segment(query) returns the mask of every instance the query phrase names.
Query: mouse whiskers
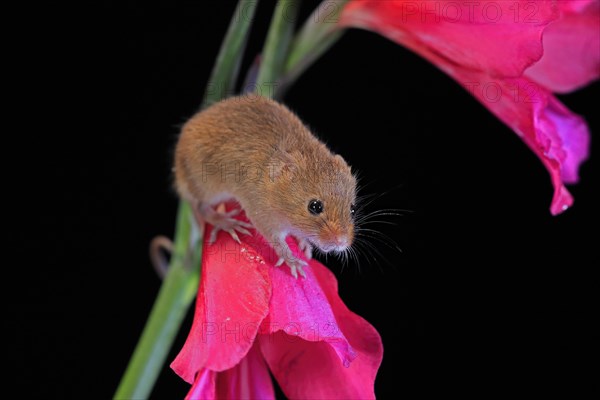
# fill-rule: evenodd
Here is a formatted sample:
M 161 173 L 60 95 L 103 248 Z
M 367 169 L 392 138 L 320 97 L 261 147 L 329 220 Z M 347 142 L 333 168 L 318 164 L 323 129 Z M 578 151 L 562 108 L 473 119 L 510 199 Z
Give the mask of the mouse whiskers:
M 360 254 L 364 254 L 369 261 L 378 265 L 379 269 L 383 271 L 380 261 L 395 267 L 396 264 L 392 263 L 383 253 L 380 246 L 375 245 L 378 243 L 394 252 L 402 252 L 402 250 L 392 238 L 375 228 L 378 224 L 387 225 L 397 225 L 397 223 L 389 219 L 403 216 L 411 212 L 410 210 L 398 209 L 381 209 L 373 211 L 367 213 L 363 213 L 364 207 L 370 204 L 381 196 L 370 195 L 361 198 L 360 208 L 357 212 L 354 220 L 355 224 L 355 238 L 356 252 Z M 366 197 L 370 199 L 365 202 Z

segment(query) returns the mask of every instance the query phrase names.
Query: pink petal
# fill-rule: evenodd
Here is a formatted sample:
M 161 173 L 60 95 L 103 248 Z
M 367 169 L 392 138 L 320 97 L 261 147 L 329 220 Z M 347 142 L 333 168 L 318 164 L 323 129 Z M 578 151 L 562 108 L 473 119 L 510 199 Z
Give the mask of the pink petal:
M 490 0 L 466 1 L 439 0 L 430 2 L 426 1 L 356 0 L 348 3 L 341 14 L 340 25 L 357 27 L 374 31 L 400 44 L 413 43 L 413 48 L 426 48 L 443 58 L 464 68 L 487 71 L 491 75 L 518 77 L 523 71 L 542 56 L 542 33 L 547 25 L 559 16 L 553 1 L 540 1 L 534 2 L 530 0 L 500 1 Z
M 268 266 L 248 257 L 248 253 L 227 234 L 221 232 L 213 245 L 208 244 L 205 239 L 202 261 L 202 275 L 192 328 L 182 349 L 171 365 L 172 369 L 186 381 L 192 383 L 197 372 L 204 367 L 217 372 L 230 369 L 244 358 L 254 342 L 260 324 L 267 315 L 271 289 Z M 208 226 L 204 237 L 209 238 L 212 227 Z
M 207 399 L 216 399 L 216 381 L 218 372 L 212 371 L 208 369 L 204 368 L 198 372 L 191 388 L 185 398 L 186 400 Z
M 376 371 L 381 363 L 383 355 L 383 347 L 380 335 L 372 325 L 364 319 L 350 310 L 347 307 L 339 296 L 337 280 L 332 272 L 321 264 L 316 263 L 313 271 L 333 310 L 338 323 L 339 329 L 344 333 L 358 353 L 358 357 L 362 358 L 361 362 L 369 365 L 369 370 L 365 372 L 368 378 L 374 380 Z
M 275 399 L 274 389 L 267 365 L 260 350 L 257 341 L 247 355 L 238 365 L 228 370 L 218 373 L 217 378 L 216 390 L 218 399 Z
M 588 158 L 589 140 L 589 131 L 582 118 L 572 113 L 547 90 L 524 78 L 508 79 L 493 79 L 483 74 L 452 68 L 451 75 L 470 91 L 473 95 L 495 115 L 518 134 L 521 138 L 541 160 L 549 172 L 554 188 L 554 193 L 550 210 L 553 215 L 559 214 L 573 204 L 572 197 L 563 184 L 577 182 L 579 165 Z
M 269 335 L 259 335 L 261 349 L 270 368 L 288 398 L 337 399 L 363 399 L 374 398 L 374 385 L 375 377 L 383 356 L 383 349 L 380 336 L 374 328 L 362 318 L 348 310 L 337 294 L 337 283 L 332 273 L 319 263 L 311 262 L 303 289 L 289 293 L 290 297 L 287 301 L 290 306 L 286 307 L 284 302 L 276 305 L 272 303 L 272 307 L 280 310 L 269 322 L 275 325 L 284 321 L 291 321 L 296 330 L 284 328 Z M 276 286 L 274 283 L 273 302 L 278 302 L 284 299 L 276 299 Z M 296 308 L 296 300 L 303 304 L 295 311 L 287 311 Z M 315 321 L 314 325 L 306 325 L 311 319 Z M 289 319 L 280 319 L 287 314 Z
M 339 362 L 348 365 L 357 355 L 339 327 L 334 312 L 324 291 L 315 275 L 316 270 L 326 267 L 314 260 L 310 260 L 309 267 L 305 268 L 306 278 L 297 280 L 290 275 L 289 268 L 285 266 L 281 268 L 271 268 L 272 293 L 269 316 L 265 320 L 260 330 L 261 334 L 273 333 L 282 330 L 290 335 L 298 337 L 308 341 L 326 341 L 339 356 Z M 288 241 L 295 256 L 305 258 L 300 253 L 294 240 L 290 237 Z
M 349 311 L 337 295 L 337 283 L 332 273 L 313 259 L 306 271 L 306 279 L 294 279 L 286 267 L 274 268 L 277 257 L 272 248 L 260 235 L 242 236 L 241 248 L 226 234 L 220 233 L 214 245 L 204 244 L 202 277 L 193 326 L 184 347 L 171 366 L 185 380 L 193 384 L 187 398 L 274 398 L 273 388 L 262 352 L 268 355 L 269 364 L 288 396 L 316 398 L 374 398 L 373 389 L 375 376 L 382 359 L 382 346 L 380 337 L 373 327 L 360 317 Z M 299 351 L 294 357 L 299 361 L 291 364 L 280 357 Z M 296 256 L 301 256 L 296 243 L 291 237 L 287 240 Z M 259 335 L 261 352 L 254 343 L 259 325 L 263 334 Z M 242 212 L 239 218 L 247 221 Z M 210 225 L 205 236 L 210 236 Z
M 600 2 L 596 1 L 580 1 L 558 2 L 562 5 L 573 7 L 577 5 L 579 8 L 564 13 L 564 17 L 548 26 L 544 32 L 543 39 L 544 53 L 543 57 L 526 71 L 527 77 L 554 92 L 564 93 L 572 91 L 581 87 L 600 77 Z M 580 6 L 588 5 L 584 8 Z
M 537 111 L 541 114 L 540 119 L 546 118 L 549 125 L 548 131 L 544 132 L 550 135 L 560 135 L 559 139 L 551 140 L 551 147 L 548 156 L 553 159 L 560 160 L 561 165 L 560 174 L 560 178 L 566 183 L 576 183 L 579 179 L 578 172 L 579 166 L 589 157 L 590 135 L 586 123 L 582 118 L 572 113 L 557 99 L 554 96 L 548 95 L 548 103 L 544 109 Z
M 598 2 L 598 0 L 561 0 L 556 3 L 562 15 L 566 15 L 572 13 L 580 13 L 582 12 L 591 5 Z
M 517 4 L 523 8 L 533 3 L 540 8 L 540 24 L 521 23 L 498 24 L 498 32 L 506 33 L 505 38 L 492 45 L 487 39 L 498 37 L 475 24 L 471 24 L 471 40 L 462 36 L 465 26 L 445 24 L 446 32 L 418 21 L 413 21 L 417 27 L 406 25 L 407 17 L 402 14 L 402 2 L 356 1 L 348 4 L 340 22 L 344 25 L 356 26 L 376 31 L 418 53 L 459 82 L 494 114 L 517 133 L 542 161 L 550 173 L 554 187 L 551 209 L 552 214 L 557 214 L 568 208 L 574 201 L 562 182 L 571 183 L 577 181 L 577 171 L 580 165 L 588 156 L 589 140 L 588 128 L 582 119 L 568 110 L 548 91 L 516 73 L 521 67 L 525 68 L 541 56 L 540 36 L 543 29 L 553 18 L 546 8 L 550 6 L 550 2 L 497 2 L 504 5 Z M 505 57 L 515 57 L 517 65 L 490 55 L 489 51 L 497 51 Z M 461 47 L 458 51 L 447 51 L 435 43 L 447 41 L 450 48 Z M 510 47 L 521 50 L 510 55 Z M 480 43 L 484 43 L 488 49 L 482 48 Z M 577 9 L 571 5 L 569 12 Z M 462 34 L 453 35 L 454 30 Z M 432 37 L 424 40 L 423 35 Z M 472 61 L 481 58 L 480 63 Z
M 573 204 L 572 197 L 564 186 L 564 183 L 575 183 L 578 178 L 578 168 L 588 156 L 589 142 L 589 131 L 582 118 L 572 113 L 547 90 L 524 78 L 510 79 L 492 79 L 482 74 L 454 69 L 451 75 L 464 86 L 497 117 L 514 130 L 540 159 L 549 171 L 554 188 L 554 193 L 550 210 L 553 215 L 559 214 Z
M 214 371 L 204 368 L 199 371 L 193 384 L 185 399 L 187 400 L 231 399 L 275 399 L 273 384 L 266 364 L 262 354 L 256 343 L 239 364 L 228 370 L 221 372 Z

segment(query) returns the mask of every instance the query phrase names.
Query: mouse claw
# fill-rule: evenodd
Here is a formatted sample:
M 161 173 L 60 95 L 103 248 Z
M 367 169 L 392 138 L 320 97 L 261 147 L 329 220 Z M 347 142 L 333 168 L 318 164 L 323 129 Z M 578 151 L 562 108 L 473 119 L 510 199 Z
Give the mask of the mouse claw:
M 287 264 L 289 265 L 291 275 L 295 278 L 298 279 L 298 273 L 304 278 L 306 278 L 306 274 L 303 268 L 303 267 L 308 265 L 302 260 L 297 260 L 300 261 L 299 263 L 292 263 L 291 265 Z M 304 263 L 306 265 L 302 265 L 301 262 Z
M 238 227 L 234 228 L 239 232 L 246 235 L 250 236 L 252 235 L 251 232 L 244 228 L 240 227 Z
M 241 244 L 241 241 L 237 233 L 238 232 L 252 237 L 252 233 L 246 228 L 252 228 L 251 224 L 232 218 L 227 217 L 222 219 L 218 219 L 212 223 L 213 227 L 209 240 L 209 244 L 215 243 L 217 236 L 220 231 L 224 231 L 228 233 L 238 244 Z M 239 214 L 239 210 L 232 210 L 235 211 Z
M 249 228 L 253 228 L 253 225 L 250 223 L 249 223 L 242 221 L 236 220 L 238 225 L 242 227 Z
M 230 229 L 225 232 L 228 232 L 231 236 L 237 243 L 241 245 L 241 241 L 235 230 L 236 229 Z
M 300 265 L 293 265 L 295 266 L 290 266 L 290 272 L 293 277 L 297 279 L 298 279 L 298 273 L 304 278 L 306 278 L 306 274 L 302 266 Z
M 304 267 L 298 267 L 298 271 L 303 278 L 306 278 L 306 274 L 303 268 Z
M 307 262 L 303 260 L 295 258 L 292 259 L 287 261 L 286 262 L 290 269 L 290 272 L 293 277 L 297 279 L 298 277 L 298 272 L 303 278 L 307 278 L 305 272 L 303 268 L 309 265 L 308 264 Z
M 215 243 L 217 235 L 219 231 L 219 229 L 215 227 L 214 227 L 209 238 L 209 244 L 211 244 L 211 245 Z

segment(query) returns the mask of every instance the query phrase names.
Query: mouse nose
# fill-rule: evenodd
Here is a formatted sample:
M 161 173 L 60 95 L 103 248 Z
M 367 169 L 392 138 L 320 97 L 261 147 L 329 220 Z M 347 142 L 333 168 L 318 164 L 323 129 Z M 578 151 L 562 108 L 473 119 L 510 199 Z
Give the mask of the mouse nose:
M 340 247 L 348 247 L 349 243 L 349 240 L 347 236 L 345 235 L 340 235 L 336 237 L 336 245 Z

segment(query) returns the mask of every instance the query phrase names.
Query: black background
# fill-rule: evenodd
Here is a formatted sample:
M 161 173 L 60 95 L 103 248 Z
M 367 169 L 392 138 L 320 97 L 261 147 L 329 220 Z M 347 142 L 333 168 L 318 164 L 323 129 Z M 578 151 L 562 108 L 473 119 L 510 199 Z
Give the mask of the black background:
M 379 397 L 397 396 L 516 394 L 571 394 L 597 389 L 588 363 L 597 364 L 597 281 L 592 280 L 597 265 L 598 146 L 593 142 L 591 159 L 581 168 L 581 183 L 570 188 L 576 199 L 575 207 L 555 218 L 548 211 L 553 189 L 542 163 L 516 136 L 451 79 L 421 58 L 373 33 L 352 30 L 305 74 L 283 100 L 322 138 L 363 175 L 364 193 L 385 193 L 372 206 L 413 210 L 381 230 L 398 243 L 404 252 L 392 252 L 378 244 L 389 263 L 363 255 L 360 267 L 329 263 L 338 278 L 341 296 L 350 308 L 370 321 L 382 335 L 386 354 L 376 384 Z M 28 151 L 25 167 L 17 169 L 15 190 L 24 208 L 16 214 L 20 222 L 10 253 L 18 255 L 18 264 L 6 266 L 17 277 L 6 282 L 9 295 L 4 363 L 11 369 L 10 381 L 25 395 L 70 398 L 111 398 L 138 338 L 160 285 L 147 257 L 148 242 L 157 234 L 173 235 L 177 200 L 170 188 L 171 154 L 179 126 L 198 109 L 210 71 L 234 7 L 234 2 L 178 2 L 160 6 L 97 6 L 81 11 L 53 39 L 43 38 L 38 61 L 60 73 L 46 75 L 54 90 L 35 106 L 19 149 Z M 600 120 L 596 108 L 600 87 L 597 83 L 561 99 L 575 112 L 585 116 L 595 137 L 600 129 Z M 265 1 L 259 7 L 242 68 L 243 73 L 261 49 L 273 6 Z M 190 387 L 165 366 L 153 393 L 153 398 L 182 398 Z M 192 321 L 188 317 L 169 357 L 169 363 L 181 347 Z M 36 110 L 57 106 L 52 123 L 39 116 Z M 300 15 L 305 19 L 318 1 L 304 1 Z

